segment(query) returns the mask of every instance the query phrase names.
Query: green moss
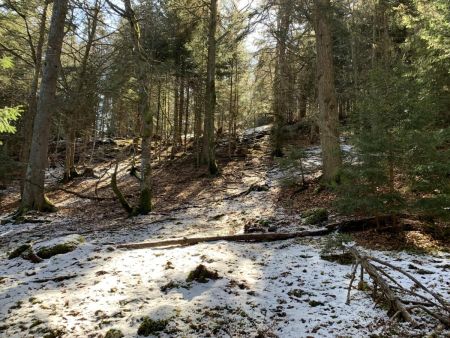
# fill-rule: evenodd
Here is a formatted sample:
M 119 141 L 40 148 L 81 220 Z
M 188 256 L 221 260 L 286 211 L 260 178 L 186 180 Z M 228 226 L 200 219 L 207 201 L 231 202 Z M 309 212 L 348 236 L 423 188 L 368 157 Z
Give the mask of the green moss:
M 50 213 L 57 212 L 58 209 L 56 207 L 50 200 L 47 196 L 44 196 L 44 202 L 42 207 L 40 208 L 42 212 L 46 212 Z
M 29 244 L 25 244 L 20 246 L 9 254 L 8 259 L 13 259 L 18 257 L 27 250 L 31 248 L 31 245 Z
M 302 216 L 305 217 L 305 223 L 308 224 L 318 224 L 324 222 L 328 220 L 328 211 L 324 208 L 313 208 L 315 209 L 306 210 L 308 211 L 304 212 Z
M 149 336 L 157 332 L 160 332 L 165 330 L 169 322 L 168 320 L 154 320 L 148 317 L 144 317 L 143 320 L 138 329 L 138 335 L 147 336 Z
M 214 272 L 207 269 L 204 265 L 200 264 L 196 269 L 190 272 L 186 280 L 186 282 L 191 282 L 195 281 L 201 283 L 207 283 L 210 279 L 215 280 L 219 279 L 220 278 L 217 272 L 215 270 Z
M 64 254 L 72 251 L 76 249 L 78 245 L 74 243 L 65 243 L 61 244 L 58 244 L 54 246 L 49 247 L 45 247 L 41 249 L 37 252 L 37 255 L 42 258 L 47 259 L 59 254 Z
M 48 329 L 46 334 L 42 337 L 45 338 L 57 338 L 64 337 L 62 336 L 66 333 L 63 330 L 59 329 Z
M 267 219 L 262 219 L 257 222 L 262 226 L 267 227 L 269 227 L 271 223 L 271 220 Z
M 152 211 L 152 193 L 150 189 L 144 189 L 143 191 L 142 189 L 140 196 L 139 207 L 137 212 L 141 215 L 145 215 Z
M 288 294 L 291 297 L 295 297 L 300 298 L 305 295 L 307 295 L 311 296 L 311 294 L 310 293 L 300 289 L 293 289 L 289 291 Z
M 313 300 L 311 300 L 310 299 L 309 304 L 311 307 L 324 306 L 325 304 L 319 301 Z
M 50 246 L 40 248 L 37 252 L 37 255 L 42 258 L 47 259 L 59 254 L 64 254 L 75 250 L 79 245 L 85 241 L 85 240 L 82 236 L 78 236 L 76 239 Z
M 38 319 L 34 319 L 31 324 L 29 328 L 30 329 L 31 329 L 44 323 L 44 322 Z
M 104 337 L 105 338 L 120 338 L 124 337 L 123 333 L 120 330 L 116 329 L 111 329 L 107 331 Z

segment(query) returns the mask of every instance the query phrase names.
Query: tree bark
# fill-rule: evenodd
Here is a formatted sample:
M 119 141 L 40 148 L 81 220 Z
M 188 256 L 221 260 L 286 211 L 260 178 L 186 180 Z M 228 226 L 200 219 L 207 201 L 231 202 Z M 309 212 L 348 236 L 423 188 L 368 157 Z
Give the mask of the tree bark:
M 215 155 L 215 115 L 216 93 L 215 83 L 216 69 L 216 41 L 217 19 L 217 14 L 218 0 L 210 0 L 210 16 L 208 34 L 208 52 L 207 69 L 206 90 L 205 97 L 206 95 L 205 109 L 203 153 L 203 162 L 208 165 L 209 174 L 214 175 L 218 174 L 218 168 Z
M 288 105 L 288 80 L 289 74 L 287 54 L 287 43 L 289 31 L 291 23 L 291 16 L 289 2 L 288 0 L 282 0 L 279 5 L 277 23 L 276 40 L 277 38 L 276 55 L 277 60 L 275 67 L 275 73 L 273 89 L 274 102 L 273 103 L 273 112 L 275 117 L 274 136 L 273 142 L 274 144 L 274 148 L 272 154 L 277 157 L 283 156 L 283 141 L 282 128 L 285 123 L 289 108 Z
M 50 28 L 46 55 L 40 92 L 40 97 L 37 108 L 37 112 L 33 128 L 33 134 L 30 154 L 29 158 L 21 204 L 21 210 L 27 210 L 32 209 L 44 211 L 50 211 L 54 208 L 45 197 L 44 185 L 45 171 L 47 165 L 48 149 L 48 142 L 50 127 L 50 118 L 54 110 L 58 73 L 60 69 L 60 58 L 64 34 L 64 29 L 65 19 L 68 8 L 68 0 L 55 0 L 53 5 L 52 18 Z
M 322 149 L 323 171 L 323 178 L 325 182 L 331 182 L 336 180 L 342 165 L 341 153 L 340 149 L 338 125 L 339 124 L 335 84 L 331 33 L 329 24 L 331 13 L 331 6 L 329 0 L 315 0 L 313 17 L 316 39 L 317 61 L 317 74 L 319 113 L 320 140 Z
M 179 122 L 178 124 L 180 110 L 179 109 L 179 102 L 180 104 L 179 95 L 179 84 L 180 78 L 179 76 L 175 76 L 174 91 L 174 105 L 173 126 L 173 142 L 171 152 L 171 154 L 172 160 L 178 150 L 180 136 L 179 135 Z
M 189 81 L 188 84 L 186 88 L 186 102 L 185 106 L 186 106 L 185 112 L 185 116 L 184 135 L 184 150 L 186 153 L 187 149 L 187 137 L 189 126 L 189 115 L 190 95 L 190 90 Z
M 136 65 L 136 73 L 139 85 L 139 95 L 138 112 L 142 121 L 142 127 L 141 134 L 142 138 L 141 151 L 141 176 L 139 206 L 137 212 L 140 214 L 146 214 L 150 212 L 152 207 L 151 152 L 151 142 L 153 131 L 153 116 L 150 109 L 149 100 L 150 97 L 148 84 L 147 61 L 141 45 L 141 40 L 139 24 L 131 5 L 130 0 L 124 0 L 125 10 L 125 15 L 130 25 Z
M 20 162 L 24 164 L 23 178 L 25 178 L 26 170 L 27 166 L 25 165 L 29 158 L 33 128 L 33 123 L 36 115 L 38 100 L 37 96 L 39 87 L 39 80 L 42 68 L 42 54 L 44 43 L 48 7 L 48 3 L 46 0 L 40 20 L 39 32 L 39 36 L 35 51 L 34 53 L 35 57 L 34 63 L 35 67 L 28 100 L 28 109 L 24 117 L 24 123 L 22 131 L 23 139 L 23 143 L 20 155 Z M 22 191 L 23 189 L 23 181 L 22 183 Z

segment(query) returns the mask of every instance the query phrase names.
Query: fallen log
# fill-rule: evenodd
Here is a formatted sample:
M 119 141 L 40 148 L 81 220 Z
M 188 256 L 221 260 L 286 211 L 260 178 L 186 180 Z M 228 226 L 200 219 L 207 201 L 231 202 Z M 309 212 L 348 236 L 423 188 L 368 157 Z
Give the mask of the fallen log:
M 321 236 L 331 233 L 330 229 L 323 228 L 318 230 L 289 233 L 257 233 L 233 235 L 186 238 L 179 238 L 153 242 L 127 243 L 117 245 L 117 248 L 124 249 L 139 249 L 172 246 L 178 246 L 193 245 L 201 243 L 221 241 L 240 242 L 265 242 L 285 240 L 296 238 L 314 236 Z

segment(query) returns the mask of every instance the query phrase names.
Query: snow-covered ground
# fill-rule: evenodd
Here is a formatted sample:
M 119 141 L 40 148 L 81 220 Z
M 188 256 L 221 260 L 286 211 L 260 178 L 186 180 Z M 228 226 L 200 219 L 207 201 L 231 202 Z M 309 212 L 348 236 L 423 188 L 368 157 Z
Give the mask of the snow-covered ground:
M 346 291 L 349 281 L 350 266 L 327 262 L 320 258 L 320 239 L 305 239 L 274 243 L 247 244 L 221 242 L 178 248 L 148 249 L 129 251 L 113 250 L 113 246 L 100 246 L 87 242 L 73 252 L 53 257 L 43 263 L 35 264 L 19 259 L 2 261 L 0 267 L 1 284 L 0 301 L 1 334 L 5 337 L 39 337 L 42 328 L 62 329 L 67 337 L 98 337 L 110 328 L 120 329 L 127 337 L 135 337 L 141 318 L 147 316 L 156 319 L 170 319 L 169 329 L 173 332 L 162 336 L 187 337 L 226 336 L 241 337 L 256 336 L 258 332 L 271 332 L 280 337 L 364 337 L 382 330 L 387 319 L 385 311 L 375 306 L 367 293 L 353 290 L 351 305 L 346 305 Z M 392 254 L 377 253 L 377 257 L 389 260 L 406 269 L 411 261 L 420 266 L 425 266 L 431 273 L 420 277 L 423 283 L 447 297 L 449 289 L 448 271 L 441 267 L 450 262 L 449 258 L 420 256 L 402 253 Z M 184 282 L 187 276 L 198 264 L 204 264 L 208 269 L 216 270 L 222 278 L 205 284 Z M 43 280 L 62 276 L 69 277 L 66 281 L 56 282 Z M 163 292 L 161 288 L 173 281 L 175 287 Z
M 325 261 L 319 257 L 325 238 L 310 238 L 268 243 L 241 243 L 219 242 L 180 247 L 134 250 L 129 251 L 115 249 L 117 243 L 163 239 L 177 237 L 242 233 L 245 223 L 258 220 L 268 220 L 285 231 L 304 229 L 300 217 L 276 205 L 273 197 L 280 188 L 279 181 L 283 175 L 277 167 L 258 172 L 249 167 L 244 186 L 230 187 L 229 195 L 237 194 L 255 183 L 268 185 L 269 191 L 254 191 L 242 197 L 226 199 L 212 197 L 203 205 L 193 205 L 168 213 L 157 213 L 127 221 L 127 227 L 116 226 L 112 231 L 85 232 L 85 242 L 72 252 L 56 256 L 37 264 L 18 258 L 11 260 L 6 259 L 6 251 L 19 244 L 29 233 L 41 233 L 34 240 L 39 241 L 64 234 L 56 226 L 67 220 L 60 219 L 51 223 L 11 225 L 0 225 L 0 239 L 9 244 L 0 247 L 0 337 L 42 337 L 47 329 L 59 330 L 63 337 L 102 337 L 111 328 L 120 329 L 126 337 L 136 337 L 138 328 L 143 317 L 170 320 L 163 337 L 367 337 L 374 334 L 405 337 L 404 332 L 413 332 L 406 323 L 398 327 L 388 325 L 389 318 L 384 310 L 376 306 L 367 292 L 352 290 L 352 304 L 346 305 L 347 289 L 352 266 Z M 426 255 L 372 251 L 371 254 L 414 273 L 416 266 L 425 269 L 429 272 L 418 276 L 421 282 L 447 299 L 450 299 L 450 256 L 445 254 Z M 221 278 L 204 284 L 185 281 L 189 273 L 200 264 L 204 264 L 209 270 L 216 270 Z M 436 325 L 432 324 L 415 331 L 418 336 L 425 333 L 430 334 Z M 88 226 L 73 223 L 69 232 L 80 232 Z M 311 163 L 317 163 L 317 148 L 311 148 Z M 396 276 L 399 283 L 406 283 L 401 276 Z M 124 220 L 112 220 L 119 225 Z

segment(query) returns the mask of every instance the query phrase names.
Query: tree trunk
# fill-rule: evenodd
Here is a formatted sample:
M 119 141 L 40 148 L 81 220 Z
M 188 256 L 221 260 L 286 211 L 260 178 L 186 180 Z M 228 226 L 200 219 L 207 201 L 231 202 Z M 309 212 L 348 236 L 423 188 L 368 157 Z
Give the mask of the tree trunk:
M 75 157 L 76 143 L 75 132 L 74 128 L 70 128 L 66 134 L 65 143 L 65 155 L 64 174 L 63 181 L 68 182 L 72 179 L 78 175 L 75 168 Z
M 277 58 L 275 69 L 275 74 L 273 90 L 274 97 L 273 110 L 275 117 L 274 148 L 272 154 L 277 157 L 283 156 L 282 145 L 283 147 L 282 132 L 282 128 L 285 123 L 286 117 L 288 113 L 288 77 L 287 42 L 289 30 L 291 22 L 291 15 L 289 9 L 289 1 L 284 0 L 279 3 L 276 38 L 277 38 L 276 56 Z
M 99 2 L 97 0 L 90 17 L 92 20 L 88 26 L 88 33 L 85 49 L 77 77 L 75 89 L 73 91 L 69 100 L 69 113 L 66 117 L 66 124 L 65 129 L 69 139 L 66 139 L 66 155 L 64 175 L 64 181 L 67 182 L 78 176 L 78 175 L 75 169 L 75 147 L 76 131 L 81 131 L 86 126 L 80 121 L 85 121 L 86 119 L 82 117 L 83 109 L 86 105 L 85 103 L 86 85 L 86 78 L 88 70 L 88 65 L 89 59 L 96 35 L 98 22 L 98 18 L 100 11 Z
M 64 34 L 64 29 L 65 19 L 68 8 L 68 0 L 55 0 L 53 4 L 52 17 L 49 33 L 48 44 L 44 66 L 36 117 L 34 123 L 31 147 L 21 205 L 21 210 L 27 210 L 32 209 L 44 211 L 54 210 L 54 208 L 45 197 L 44 184 L 48 153 L 48 142 L 50 127 L 50 118 L 53 112 L 55 106 L 55 98 L 58 74 L 60 66 L 60 58 Z
M 186 153 L 187 149 L 187 137 L 189 125 L 189 113 L 190 95 L 190 88 L 189 84 L 186 88 L 187 95 L 186 100 L 185 118 L 184 135 L 184 150 Z
M 194 137 L 195 159 L 195 163 L 198 167 L 200 164 L 200 139 L 202 132 L 202 120 L 203 106 L 204 108 L 203 102 L 202 83 L 200 80 L 196 80 L 194 87 L 194 94 L 195 92 L 194 98 L 195 102 L 194 109 L 195 110 L 194 115 Z
M 161 128 L 161 94 L 162 86 L 160 80 L 158 83 L 157 106 L 156 123 L 156 125 L 155 135 L 158 137 L 159 141 L 162 139 L 162 136 L 160 128 Z
M 218 0 L 210 0 L 210 17 L 208 33 L 208 53 L 207 68 L 205 112 L 204 129 L 204 137 L 203 162 L 208 165 L 209 172 L 212 176 L 218 174 L 218 169 L 215 156 L 215 115 L 216 93 L 215 83 L 216 67 L 216 41 L 217 17 Z
M 179 95 L 179 83 L 180 79 L 179 76 L 175 76 L 174 91 L 174 105 L 173 126 L 173 141 L 171 153 L 171 157 L 174 158 L 176 151 L 177 153 L 179 142 L 179 128 L 178 130 L 179 124 L 178 125 L 179 116 L 178 118 L 179 112 L 179 102 L 180 104 Z
M 182 124 L 185 107 L 185 78 L 184 71 L 182 71 L 182 75 L 180 81 L 180 92 L 179 90 L 180 100 L 178 116 L 178 128 L 177 126 L 178 134 L 178 138 L 177 142 L 180 147 L 181 147 L 182 141 L 181 137 L 182 133 Z
M 125 14 L 130 25 L 136 65 L 136 73 L 139 85 L 139 95 L 138 112 L 141 118 L 142 122 L 141 137 L 142 135 L 141 154 L 141 176 L 140 191 L 139 206 L 137 212 L 141 214 L 146 214 L 150 212 L 152 208 L 151 165 L 151 142 L 153 131 L 153 116 L 150 109 L 149 100 L 150 97 L 148 85 L 148 73 L 146 67 L 147 63 L 144 52 L 141 45 L 141 41 L 140 30 L 138 21 L 132 8 L 130 0 L 124 0 L 125 10 Z
M 229 106 L 229 110 L 228 131 L 228 155 L 231 160 L 232 152 L 232 133 L 233 118 L 233 114 L 234 100 L 233 102 L 234 95 L 233 86 L 234 74 L 233 76 L 234 70 L 234 60 L 233 58 L 230 76 L 230 87 Z
M 337 180 L 342 163 L 339 140 L 337 103 L 334 79 L 334 70 L 332 48 L 332 39 L 329 24 L 331 13 L 331 6 L 329 0 L 315 0 L 314 5 L 314 26 L 316 38 L 317 60 L 317 71 L 319 114 L 320 140 L 322 149 L 323 171 L 323 178 L 325 182 L 331 182 Z
M 20 161 L 24 166 L 23 178 L 25 178 L 26 170 L 27 166 L 25 165 L 29 158 L 32 136 L 34 119 L 36 115 L 38 101 L 37 96 L 39 85 L 39 79 L 42 68 L 42 54 L 45 37 L 45 32 L 48 7 L 48 2 L 45 2 L 39 28 L 39 37 L 35 52 L 35 59 L 34 61 L 35 67 L 28 100 L 28 109 L 23 119 L 24 123 L 22 131 L 23 138 L 23 142 L 20 155 Z M 23 191 L 23 181 L 20 185 Z

